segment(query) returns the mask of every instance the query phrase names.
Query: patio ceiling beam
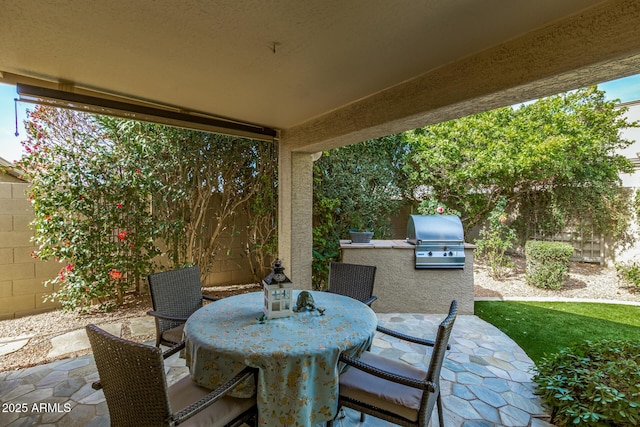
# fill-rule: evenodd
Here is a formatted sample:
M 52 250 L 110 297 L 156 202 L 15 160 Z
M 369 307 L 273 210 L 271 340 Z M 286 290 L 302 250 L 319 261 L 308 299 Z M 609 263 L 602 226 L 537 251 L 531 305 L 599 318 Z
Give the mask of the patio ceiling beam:
M 251 138 L 261 140 L 271 141 L 278 138 L 278 133 L 275 129 L 242 122 L 188 113 L 123 101 L 110 99 L 48 88 L 18 83 L 17 88 L 20 102 L 24 102 L 70 109 L 96 114 L 108 115 L 127 119 L 160 124 L 183 128 Z

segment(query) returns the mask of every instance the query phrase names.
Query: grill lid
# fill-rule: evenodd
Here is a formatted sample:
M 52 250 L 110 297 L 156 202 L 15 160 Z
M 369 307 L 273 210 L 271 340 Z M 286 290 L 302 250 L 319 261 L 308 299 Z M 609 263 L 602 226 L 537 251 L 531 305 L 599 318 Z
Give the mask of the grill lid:
M 457 242 L 462 243 L 464 239 L 464 234 L 462 224 L 460 218 L 455 215 L 410 215 L 407 227 L 407 241 L 415 245 L 427 243 L 450 242 Z

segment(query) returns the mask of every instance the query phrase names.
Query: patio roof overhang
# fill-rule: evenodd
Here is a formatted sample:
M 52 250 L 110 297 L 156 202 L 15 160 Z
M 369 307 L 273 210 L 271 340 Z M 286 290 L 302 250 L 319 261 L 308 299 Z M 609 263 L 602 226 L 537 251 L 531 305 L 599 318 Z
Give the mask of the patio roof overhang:
M 17 85 L 18 101 L 36 104 L 77 110 L 95 114 L 107 115 L 132 120 L 163 124 L 176 127 L 201 130 L 215 133 L 235 135 L 261 140 L 276 140 L 279 132 L 270 128 L 206 115 L 190 113 L 138 103 L 134 103 L 124 100 L 87 95 L 19 83 Z
M 315 152 L 466 115 L 640 72 L 640 5 L 635 0 L 541 0 L 537 2 L 480 0 L 393 2 L 342 1 L 304 2 L 289 0 L 258 2 L 247 0 L 173 3 L 144 0 L 133 2 L 89 2 L 69 0 L 62 3 L 29 0 L 0 3 L 0 82 L 20 83 L 100 98 L 121 100 L 174 112 L 281 131 L 283 140 L 293 151 Z

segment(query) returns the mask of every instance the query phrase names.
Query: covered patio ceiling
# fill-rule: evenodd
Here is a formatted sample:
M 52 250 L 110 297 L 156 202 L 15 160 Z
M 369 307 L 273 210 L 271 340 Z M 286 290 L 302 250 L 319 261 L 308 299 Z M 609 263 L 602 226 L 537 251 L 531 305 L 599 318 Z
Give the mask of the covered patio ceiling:
M 275 129 L 282 142 L 295 152 L 315 152 L 543 96 L 640 72 L 640 2 L 633 0 L 333 0 L 311 1 L 289 0 L 188 0 L 84 1 L 0 0 L 0 82 L 29 84 L 81 94 L 139 102 L 174 111 L 228 119 Z

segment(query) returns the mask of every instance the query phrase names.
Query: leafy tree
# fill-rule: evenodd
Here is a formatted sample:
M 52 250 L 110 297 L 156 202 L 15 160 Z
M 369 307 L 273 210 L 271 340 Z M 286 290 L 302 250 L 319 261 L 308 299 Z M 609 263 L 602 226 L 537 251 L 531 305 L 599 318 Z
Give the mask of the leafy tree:
M 259 177 L 255 185 L 256 191 L 251 203 L 244 205 L 243 211 L 248 221 L 246 233 L 243 239 L 244 252 L 247 258 L 254 280 L 258 281 L 268 274 L 273 261 L 277 254 L 278 248 L 276 215 L 277 209 L 277 180 L 276 175 L 277 159 L 274 155 L 269 164 L 269 171 Z
M 45 284 L 54 288 L 53 298 L 61 300 L 64 308 L 72 310 L 80 306 L 89 306 L 95 298 L 106 307 L 114 301 L 121 304 L 126 290 L 139 287 L 140 279 L 152 269 L 153 259 L 160 252 L 154 243 L 158 230 L 150 210 L 150 197 L 158 187 L 157 181 L 149 174 L 139 153 L 131 150 L 135 141 L 113 134 L 107 120 L 102 124 L 99 118 L 76 112 L 37 106 L 27 122 L 28 138 L 23 144 L 27 154 L 19 163 L 30 182 L 30 196 L 35 214 L 33 225 L 37 247 L 32 256 L 43 259 L 54 259 L 62 264 L 59 275 Z
M 606 101 L 603 92 L 593 87 L 545 98 L 518 108 L 508 107 L 418 129 L 408 133 L 413 146 L 406 169 L 413 187 L 419 189 L 453 209 L 461 212 L 466 231 L 484 222 L 503 196 L 507 201 L 506 209 L 517 214 L 514 224 L 523 242 L 531 234 L 541 231 L 552 233 L 559 231 L 578 213 L 590 220 L 596 231 L 620 236 L 624 231 L 630 214 L 628 201 L 620 196 L 620 173 L 630 172 L 633 168 L 628 160 L 615 152 L 631 144 L 619 136 L 619 129 L 638 125 L 624 119 L 624 109 L 616 108 L 615 101 Z
M 152 142 L 156 152 L 153 157 L 154 173 L 162 183 L 161 191 L 154 199 L 154 211 L 167 221 L 161 233 L 167 245 L 167 251 L 173 265 L 178 266 L 193 264 L 199 265 L 204 279 L 212 270 L 218 253 L 229 246 L 230 239 L 241 236 L 255 279 L 264 277 L 265 268 L 271 264 L 266 259 L 275 252 L 276 167 L 277 163 L 273 144 L 215 134 L 146 124 L 138 122 L 128 122 L 126 132 Z M 248 229 L 241 230 L 236 223 L 242 212 L 249 217 Z
M 376 238 L 383 238 L 389 235 L 391 215 L 395 214 L 400 206 L 405 189 L 406 179 L 402 167 L 408 146 L 403 133 L 327 151 L 323 155 L 314 165 L 314 177 L 313 280 L 315 288 L 323 288 L 326 280 L 329 262 L 337 259 L 339 255 L 339 240 L 349 238 L 348 230 L 354 228 L 373 231 Z
M 44 259 L 55 259 L 62 264 L 60 274 L 45 284 L 54 286 L 53 297 L 61 301 L 65 309 L 87 306 L 97 299 L 104 307 L 121 303 L 125 292 L 131 289 L 140 290 L 141 279 L 154 270 L 158 255 L 167 253 L 171 267 L 199 264 L 205 278 L 212 269 L 217 253 L 230 246 L 231 239 L 239 237 L 246 241 L 244 254 L 248 257 L 255 275 L 263 278 L 265 261 L 275 249 L 275 153 L 271 144 L 219 135 L 173 128 L 38 106 L 26 123 L 30 134 L 24 144 L 26 154 L 19 164 L 30 181 L 30 195 L 35 211 L 34 230 L 38 248 L 32 256 Z M 248 225 L 236 226 L 237 219 L 242 212 L 251 214 Z

